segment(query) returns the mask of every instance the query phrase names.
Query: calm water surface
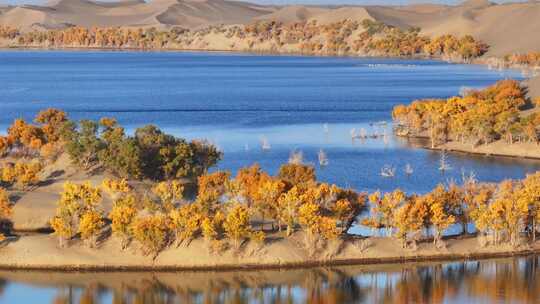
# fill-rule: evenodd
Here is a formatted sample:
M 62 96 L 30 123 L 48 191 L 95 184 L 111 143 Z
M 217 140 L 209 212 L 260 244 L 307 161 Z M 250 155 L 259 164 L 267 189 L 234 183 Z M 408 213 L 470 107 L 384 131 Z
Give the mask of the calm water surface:
M 205 138 L 215 143 L 226 153 L 218 168 L 233 171 L 256 162 L 273 174 L 287 160 L 291 151 L 302 151 L 306 162 L 314 163 L 320 180 L 367 191 L 390 190 L 399 187 L 409 192 L 426 192 L 440 182 L 460 181 L 463 173 L 474 172 L 478 180 L 499 181 L 506 178 L 522 178 L 526 173 L 540 169 L 540 162 L 450 154 L 447 158 L 453 169 L 442 175 L 438 169 L 441 154 L 416 148 L 409 143 L 394 138 L 360 141 L 351 140 L 350 131 L 364 129 L 369 133 L 390 133 L 390 124 L 385 127 L 373 123 L 391 120 L 390 112 L 394 105 L 428 97 L 446 97 L 458 94 L 463 88 L 481 88 L 503 78 L 520 78 L 516 71 L 494 72 L 483 66 L 449 64 L 437 61 L 279 56 L 260 56 L 211 53 L 71 52 L 1 51 L 0 56 L 0 127 L 3 131 L 16 117 L 31 119 L 41 108 L 56 107 L 66 110 L 73 119 L 97 119 L 103 116 L 115 116 L 130 132 L 145 124 L 155 124 L 173 134 L 189 138 Z M 391 303 L 399 302 L 440 303 L 540 303 L 540 290 L 537 266 L 539 261 L 536 257 L 492 261 L 364 268 L 354 267 L 279 272 L 170 274 L 66 274 L 19 272 L 0 272 L 3 285 L 0 303 L 109 303 L 116 299 L 125 299 L 127 303 Z M 318 166 L 317 153 L 321 148 L 328 154 L 329 166 Z M 383 166 L 396 167 L 395 178 L 382 178 L 380 172 Z M 261 142 L 265 138 L 271 147 L 270 151 L 262 151 Z M 403 172 L 407 163 L 415 170 L 409 177 Z M 360 227 L 355 227 L 352 232 L 366 232 Z
M 436 61 L 317 57 L 265 56 L 213 53 L 72 52 L 0 51 L 0 128 L 4 129 L 16 117 L 31 119 L 41 108 L 56 107 L 64 109 L 75 119 L 114 116 L 131 131 L 138 126 L 151 123 L 177 135 L 189 138 L 206 138 L 219 146 L 226 154 L 218 169 L 234 170 L 257 162 L 272 174 L 286 161 L 293 150 L 302 151 L 306 161 L 316 164 L 320 180 L 369 191 L 388 190 L 400 187 L 408 191 L 425 192 L 440 182 L 460 181 L 463 171 L 474 171 L 479 179 L 489 181 L 523 177 L 526 173 L 540 168 L 539 162 L 507 160 L 449 155 L 449 162 L 454 169 L 443 175 L 438 171 L 439 153 L 422 150 L 390 137 L 386 140 L 351 141 L 350 129 L 382 133 L 384 128 L 370 125 L 375 122 L 391 120 L 390 112 L 394 105 L 428 97 L 445 97 L 457 94 L 464 88 L 480 88 L 507 77 L 520 78 L 516 71 L 495 72 L 483 66 L 450 64 Z M 380 170 L 386 165 L 396 168 L 396 177 L 391 179 L 380 177 Z M 317 154 L 321 148 L 328 154 L 329 166 L 319 168 Z M 271 151 L 263 152 L 260 145 L 265 138 L 271 146 Z M 406 164 L 413 166 L 414 174 L 408 178 L 404 172 Z
M 0 272 L 0 303 L 97 303 L 144 303 L 148 304 L 167 303 L 319 303 L 323 304 L 342 303 L 538 303 L 540 299 L 540 259 L 537 255 L 523 258 L 441 263 L 337 267 L 301 270 L 241 272 L 153 273 L 81 273 Z

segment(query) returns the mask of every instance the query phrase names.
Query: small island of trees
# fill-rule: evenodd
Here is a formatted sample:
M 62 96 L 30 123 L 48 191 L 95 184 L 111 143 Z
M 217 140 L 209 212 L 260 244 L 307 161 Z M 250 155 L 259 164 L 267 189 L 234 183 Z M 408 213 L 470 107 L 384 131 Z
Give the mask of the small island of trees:
M 397 131 L 398 135 L 411 136 L 429 136 L 431 149 L 451 141 L 471 146 L 473 148 L 499 140 L 505 141 L 507 145 L 524 142 L 538 143 L 538 128 L 540 124 L 540 117 L 537 110 L 540 103 L 540 99 L 531 100 L 527 97 L 525 88 L 518 82 L 514 80 L 503 80 L 483 90 L 471 90 L 462 96 L 456 96 L 444 100 L 436 99 L 417 100 L 408 105 L 399 105 L 393 108 L 393 119 L 398 123 Z

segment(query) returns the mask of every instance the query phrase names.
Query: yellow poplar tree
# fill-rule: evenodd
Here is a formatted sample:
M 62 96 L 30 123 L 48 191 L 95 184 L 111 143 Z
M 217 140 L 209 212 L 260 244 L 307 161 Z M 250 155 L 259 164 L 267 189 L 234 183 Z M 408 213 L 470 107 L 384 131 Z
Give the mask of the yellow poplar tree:
M 304 230 L 306 234 L 306 248 L 310 251 L 310 255 L 317 250 L 316 246 L 319 229 L 319 225 L 321 220 L 320 211 L 320 207 L 316 203 L 308 202 L 303 204 L 299 207 L 298 214 L 298 220 L 301 226 Z
M 278 226 L 281 232 L 281 222 L 287 225 L 286 235 L 291 236 L 294 231 L 295 226 L 297 221 L 297 217 L 298 209 L 302 203 L 302 199 L 299 187 L 295 186 L 287 192 L 281 195 L 278 200 L 278 212 L 277 216 L 279 221 Z
M 152 192 L 159 197 L 165 209 L 169 210 L 173 209 L 177 201 L 183 198 L 184 187 L 180 181 L 174 180 L 172 181 L 160 182 L 152 188 Z
M 450 206 L 448 198 L 449 198 L 448 194 L 445 189 L 443 185 L 438 185 L 434 190 L 423 198 L 427 204 L 429 208 L 429 222 L 433 225 L 434 233 L 434 244 L 441 244 L 443 232 L 450 226 L 455 223 L 455 217 L 449 213 Z
M 491 214 L 493 218 L 493 227 L 496 232 L 496 240 L 499 240 L 501 231 L 506 231 L 510 238 L 510 243 L 513 247 L 517 247 L 519 244 L 519 235 L 524 225 L 524 221 L 528 214 L 528 206 L 526 201 L 521 200 L 517 197 L 521 189 L 521 185 L 510 180 L 506 180 L 500 184 L 494 201 L 490 206 Z
M 220 210 L 212 217 L 206 217 L 202 220 L 201 225 L 201 229 L 204 240 L 208 249 L 210 253 L 218 253 L 222 252 L 225 248 L 226 244 L 219 239 L 221 232 L 223 229 L 223 225 L 225 218 L 224 214 Z
M 141 252 L 146 256 L 150 256 L 155 260 L 159 254 L 166 246 L 168 242 L 169 232 L 169 226 L 167 216 L 160 214 L 156 214 L 134 219 L 132 227 L 132 231 L 134 239 L 137 240 L 141 247 Z
M 175 209 L 174 209 L 169 212 L 170 224 L 170 228 L 174 231 L 175 235 L 176 245 L 179 246 L 183 243 L 188 247 L 191 241 L 200 230 L 201 223 L 202 217 L 196 204 L 187 204 Z
M 226 236 L 231 240 L 234 248 L 238 250 L 242 244 L 242 242 L 246 239 L 251 235 L 252 231 L 250 224 L 250 220 L 249 209 L 245 206 L 237 202 L 233 202 L 227 214 L 223 225 L 225 232 Z
M 33 161 L 28 163 L 18 162 L 16 163 L 14 168 L 17 179 L 17 183 L 21 189 L 25 189 L 30 186 L 37 184 L 40 180 L 39 174 L 43 167 L 43 165 L 38 161 Z
M 518 199 L 521 206 L 526 205 L 528 206 L 528 220 L 531 227 L 533 243 L 536 239 L 537 226 L 540 219 L 540 172 L 536 172 L 538 173 L 528 175 L 522 182 L 523 186 L 517 194 Z
M 94 187 L 88 182 L 81 184 L 75 184 L 70 182 L 66 182 L 57 207 L 56 215 L 50 222 L 51 226 L 59 238 L 60 246 L 62 247 L 66 245 L 66 242 L 70 240 L 79 229 L 77 227 L 84 213 L 95 211 L 101 201 L 101 189 Z
M 101 187 L 104 190 L 112 196 L 116 196 L 124 194 L 129 192 L 131 189 L 126 179 L 111 179 L 107 178 L 102 181 Z
M 0 221 L 2 225 L 2 230 L 5 230 L 6 226 L 2 224 L 9 219 L 9 218 L 12 214 L 12 207 L 11 202 L 9 198 L 9 196 L 6 190 L 2 188 L 0 188 Z M 4 234 L 9 231 L 0 231 L 0 241 L 4 239 L 5 238 Z
M 79 226 L 79 231 L 81 235 L 81 239 L 91 248 L 96 247 L 98 238 L 105 224 L 102 213 L 95 210 L 88 210 L 81 215 Z
M 412 196 L 407 199 L 408 200 L 397 209 L 394 215 L 394 219 L 397 230 L 397 237 L 401 240 L 403 248 L 406 248 L 410 239 L 412 241 L 414 249 L 416 245 L 416 237 L 420 232 L 425 222 L 425 220 L 428 215 L 428 207 L 423 198 L 416 196 Z
M 258 190 L 259 191 L 260 203 L 257 203 L 256 206 L 263 218 L 263 223 L 266 216 L 272 219 L 272 230 L 274 230 L 274 223 L 277 219 L 279 211 L 278 212 L 279 206 L 278 201 L 280 196 L 284 193 L 286 185 L 283 181 L 276 179 L 272 179 L 266 181 L 262 183 Z
M 8 137 L 2 136 L 0 136 L 0 157 L 4 157 L 9 151 L 11 147 L 11 145 Z
M 0 176 L 0 181 L 6 184 L 11 185 L 15 182 L 17 177 L 15 173 L 14 166 L 15 165 L 9 163 L 0 168 L 0 170 L 1 175 Z
M 488 184 L 478 184 L 478 183 L 469 181 L 464 186 L 464 191 L 463 202 L 465 205 L 465 210 L 466 218 L 473 221 L 477 230 L 484 235 L 488 232 L 491 224 L 491 217 L 489 214 L 489 204 L 492 200 L 495 189 L 494 185 Z
M 365 225 L 374 228 L 385 228 L 387 236 L 391 236 L 393 228 L 395 227 L 395 213 L 398 207 L 405 200 L 406 196 L 404 192 L 399 189 L 392 192 L 384 194 L 381 198 L 381 192 L 375 192 L 369 196 L 369 201 L 373 206 L 371 210 L 371 216 L 362 223 Z
M 111 220 L 111 224 L 112 234 L 117 236 L 121 239 L 121 243 L 122 249 L 126 249 L 129 244 L 131 237 L 131 232 L 130 227 L 138 213 L 136 206 L 136 200 L 135 195 L 130 193 L 121 197 L 114 202 L 111 210 L 109 214 L 109 219 Z

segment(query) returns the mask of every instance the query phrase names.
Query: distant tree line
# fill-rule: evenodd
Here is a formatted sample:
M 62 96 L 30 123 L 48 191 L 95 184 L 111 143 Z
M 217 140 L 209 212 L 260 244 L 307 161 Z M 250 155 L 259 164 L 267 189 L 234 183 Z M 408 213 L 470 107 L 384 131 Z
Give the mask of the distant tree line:
M 0 27 L 0 37 L 14 40 L 20 46 L 125 48 L 154 49 L 168 48 L 173 49 L 193 48 L 198 49 L 207 47 L 209 42 L 204 40 L 211 35 L 218 35 L 230 40 L 230 50 L 245 50 L 275 52 L 288 52 L 292 51 L 310 54 L 349 54 L 383 56 L 436 56 L 451 60 L 467 61 L 483 55 L 489 47 L 470 36 L 457 37 L 452 35 L 445 35 L 432 38 L 420 34 L 420 28 L 402 29 L 367 19 L 361 22 L 346 19 L 341 21 L 328 24 L 320 24 L 315 21 L 288 23 L 273 21 L 259 21 L 245 25 L 211 26 L 202 29 L 192 30 L 176 27 L 166 30 L 159 30 L 155 28 L 100 28 L 96 27 L 88 28 L 76 26 L 58 30 L 36 30 L 24 33 L 8 27 Z
M 521 54 L 517 53 L 511 54 L 504 56 L 504 62 L 508 65 L 517 65 L 535 67 L 540 67 L 540 52 L 532 52 L 532 51 L 525 54 Z

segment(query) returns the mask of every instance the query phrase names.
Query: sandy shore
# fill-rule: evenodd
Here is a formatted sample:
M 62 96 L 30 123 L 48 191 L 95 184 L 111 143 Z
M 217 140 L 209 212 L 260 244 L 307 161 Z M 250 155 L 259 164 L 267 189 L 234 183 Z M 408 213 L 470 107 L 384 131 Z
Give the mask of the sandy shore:
M 511 145 L 502 140 L 499 140 L 491 143 L 473 147 L 469 144 L 465 144 L 458 142 L 452 141 L 432 147 L 428 137 L 424 136 L 397 136 L 400 138 L 405 139 L 412 147 L 438 151 L 444 150 L 451 152 L 461 153 L 469 155 L 474 155 L 482 157 L 490 157 L 503 159 L 505 158 L 509 160 L 514 159 L 519 159 L 535 161 L 540 161 L 540 145 L 533 143 L 515 143 Z
M 457 142 L 449 142 L 445 144 L 437 146 L 434 150 L 445 150 L 455 152 L 460 152 L 486 156 L 519 158 L 540 160 L 540 145 L 533 143 L 517 143 L 510 145 L 502 141 L 497 141 L 492 143 L 478 146 L 473 148 L 471 145 L 464 144 Z M 431 149 L 431 147 L 427 146 L 425 147 Z
M 438 249 L 430 242 L 421 242 L 416 250 L 403 249 L 397 239 L 373 237 L 369 239 L 371 244 L 368 248 L 362 251 L 356 244 L 362 240 L 353 237 L 343 242 L 342 249 L 336 254 L 327 248 L 318 252 L 316 257 L 310 257 L 302 244 L 303 234 L 299 232 L 287 239 L 272 234 L 262 249 L 252 243 L 247 243 L 239 253 L 228 250 L 219 255 L 209 254 L 204 243 L 200 238 L 192 242 L 189 247 L 170 248 L 162 252 L 155 260 L 137 253 L 135 244 L 123 251 L 118 240 L 113 237 L 106 240 L 97 248 L 91 249 L 78 242 L 67 248 L 58 248 L 56 238 L 52 235 L 37 235 L 21 236 L 0 250 L 0 269 L 59 270 L 104 270 L 109 271 L 116 270 L 222 270 L 288 268 L 339 265 L 394 263 L 418 261 L 475 259 L 523 255 L 540 252 L 540 241 L 530 246 L 514 249 L 506 245 L 480 247 L 475 237 L 448 239 L 446 249 Z

